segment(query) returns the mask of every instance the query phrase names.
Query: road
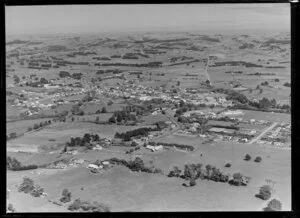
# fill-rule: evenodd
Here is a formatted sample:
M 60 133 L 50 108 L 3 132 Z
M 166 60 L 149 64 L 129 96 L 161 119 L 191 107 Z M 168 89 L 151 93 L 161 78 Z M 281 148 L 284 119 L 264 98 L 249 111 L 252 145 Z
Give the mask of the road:
M 182 128 L 182 124 L 176 121 L 176 119 L 174 119 L 174 118 L 171 114 L 167 114 L 166 112 L 166 115 L 170 121 L 172 121 L 176 126 L 177 127 L 172 130 L 167 132 L 166 132 L 161 135 L 159 135 L 151 139 L 152 142 L 155 139 L 161 138 L 172 134 L 176 132 L 177 131 Z
M 261 138 L 268 132 L 272 129 L 277 125 L 277 122 L 274 122 L 271 126 L 267 127 L 264 131 L 263 130 L 261 134 L 260 134 L 255 138 L 248 143 L 248 144 L 252 144 Z

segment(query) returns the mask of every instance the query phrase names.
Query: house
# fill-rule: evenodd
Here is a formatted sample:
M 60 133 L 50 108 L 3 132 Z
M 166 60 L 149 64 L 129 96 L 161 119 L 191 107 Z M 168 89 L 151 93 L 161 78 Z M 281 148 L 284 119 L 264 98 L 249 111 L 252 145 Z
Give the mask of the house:
M 89 169 L 99 169 L 100 167 L 94 164 L 90 164 L 86 167 Z
M 104 148 L 98 144 L 96 144 L 94 148 L 93 146 L 93 150 L 102 150 Z

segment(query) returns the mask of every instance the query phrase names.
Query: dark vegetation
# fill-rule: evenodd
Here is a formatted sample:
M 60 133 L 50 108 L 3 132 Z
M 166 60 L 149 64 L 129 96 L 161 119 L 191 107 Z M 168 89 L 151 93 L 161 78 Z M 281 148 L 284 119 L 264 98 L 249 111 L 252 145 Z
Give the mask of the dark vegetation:
M 28 177 L 24 177 L 23 180 L 23 181 L 19 187 L 18 186 L 18 190 L 19 192 L 30 193 L 32 196 L 37 197 L 38 197 L 42 195 L 44 191 L 45 190 L 38 185 L 34 185 L 34 181 Z
M 40 122 L 39 124 L 34 124 L 33 127 L 28 127 L 27 131 L 37 130 L 38 129 L 46 126 L 51 124 L 51 120 L 47 120 L 49 121 Z
M 153 68 L 157 68 L 162 66 L 162 62 L 156 61 L 157 62 L 152 62 L 140 64 L 136 64 L 124 63 L 96 63 L 95 66 L 119 66 L 136 67 L 144 67 Z
M 93 201 L 94 202 L 79 200 L 81 199 L 76 199 L 75 201 L 68 206 L 68 210 L 72 211 L 76 211 L 80 210 L 86 212 L 110 212 L 110 208 L 107 205 Z
M 271 197 L 272 191 L 272 190 L 271 186 L 267 185 L 264 185 L 260 187 L 259 193 L 254 196 L 263 200 L 267 200 Z
M 274 73 L 263 73 L 258 72 L 254 73 L 251 73 L 245 74 L 250 76 L 254 75 L 256 76 L 260 76 L 265 75 L 263 76 L 268 75 L 277 75 Z
M 131 137 L 142 136 L 147 136 L 150 131 L 153 131 L 157 130 L 149 127 L 144 127 L 142 128 L 136 129 L 122 133 L 118 133 L 118 131 L 115 135 L 115 138 L 120 138 L 124 140 L 125 141 L 130 141 L 131 139 Z
M 248 154 L 246 154 L 244 160 L 247 161 L 251 160 L 251 156 Z
M 222 173 L 219 169 L 213 166 L 209 165 L 209 164 L 204 167 L 204 165 L 200 163 L 196 164 L 186 164 L 182 175 L 180 175 L 181 171 L 176 167 L 175 167 L 169 172 L 168 177 L 179 177 L 190 181 L 190 186 L 192 186 L 196 185 L 196 184 L 195 180 L 200 178 L 201 179 L 211 180 L 216 182 L 229 183 L 230 185 L 241 186 L 246 186 L 249 182 L 251 178 L 249 177 L 243 176 L 242 174 L 238 173 L 233 174 L 233 178 L 234 179 L 230 180 L 230 176 L 231 175 Z M 187 186 L 186 184 L 183 185 Z
M 227 66 L 244 66 L 248 68 L 255 67 L 263 67 L 265 66 L 255 64 L 253 63 L 242 61 L 228 61 L 224 62 L 215 62 L 213 66 L 212 64 L 211 67 Z
M 286 82 L 285 84 L 284 82 L 284 86 L 289 87 L 291 87 L 291 83 Z
M 70 142 L 68 142 L 65 144 L 69 147 L 80 146 L 84 146 L 89 147 L 91 146 L 91 142 L 93 142 L 95 143 L 100 141 L 100 138 L 98 134 L 94 134 L 86 133 L 82 138 L 80 137 L 74 137 L 76 138 L 71 137 Z
M 280 201 L 276 199 L 272 199 L 268 204 L 266 208 L 262 209 L 265 211 L 281 211 L 282 207 L 282 205 Z
M 108 69 L 106 70 L 97 70 L 96 74 L 98 75 L 111 73 L 116 74 L 118 74 L 124 72 L 118 69 Z
M 258 162 L 258 163 L 262 161 L 262 158 L 259 156 L 257 156 L 254 161 L 254 162 Z
M 66 203 L 71 201 L 71 193 L 68 189 L 64 189 L 62 192 L 62 197 L 60 198 L 60 202 Z
M 6 168 L 9 170 L 16 171 L 29 170 L 36 169 L 39 167 L 36 165 L 28 165 L 22 166 L 21 162 L 20 162 L 15 158 L 8 156 L 7 155 L 6 162 Z
M 145 166 L 145 165 L 142 159 L 138 157 L 136 157 L 134 161 L 127 161 L 123 159 L 113 158 L 109 159 L 108 161 L 111 163 L 118 165 L 122 165 L 128 168 L 132 171 L 138 172 L 155 173 L 162 173 L 162 171 L 161 170 L 154 167 L 153 166 L 149 167 Z

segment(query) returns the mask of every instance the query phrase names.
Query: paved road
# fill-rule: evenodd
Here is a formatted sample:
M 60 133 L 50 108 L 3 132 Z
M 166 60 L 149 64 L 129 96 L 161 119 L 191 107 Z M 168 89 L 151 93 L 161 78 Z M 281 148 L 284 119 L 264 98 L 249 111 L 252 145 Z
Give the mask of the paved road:
M 264 131 L 255 138 L 248 143 L 248 144 L 252 144 L 261 138 L 268 132 L 272 129 L 277 125 L 277 122 L 274 122 L 271 126 L 267 127 Z

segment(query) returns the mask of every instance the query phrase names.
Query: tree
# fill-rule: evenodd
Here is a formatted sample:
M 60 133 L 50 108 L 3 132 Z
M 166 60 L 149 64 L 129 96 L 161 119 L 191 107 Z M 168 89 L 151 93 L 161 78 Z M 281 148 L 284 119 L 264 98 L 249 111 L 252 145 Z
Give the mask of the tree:
M 248 161 L 251 160 L 251 156 L 248 154 L 246 154 L 244 160 Z
M 17 133 L 15 132 L 13 132 L 9 134 L 9 138 L 13 139 L 17 137 Z
M 259 91 L 261 95 L 263 93 L 263 89 L 260 88 L 260 91 Z
M 180 81 L 177 81 L 177 86 L 180 86 Z
M 226 163 L 225 167 L 229 167 L 227 168 L 231 167 L 231 164 L 230 163 Z
M 264 185 L 260 187 L 259 194 L 255 195 L 257 197 L 263 200 L 267 200 L 271 197 L 272 191 L 272 190 L 271 186 L 267 185 Z
M 239 186 L 243 184 L 243 175 L 240 173 L 234 173 L 233 176 L 233 181 L 234 185 L 235 185 Z
M 34 188 L 30 193 L 32 196 L 37 197 L 38 197 L 42 195 L 44 191 L 45 190 L 38 185 L 35 185 Z
M 260 88 L 259 84 L 258 86 L 257 84 L 256 89 L 259 90 Z
M 113 101 L 111 100 L 106 104 L 109 106 L 113 104 Z
M 95 120 L 95 123 L 99 124 L 97 123 L 99 123 L 99 119 L 100 119 L 98 115 Z
M 258 163 L 262 161 L 262 158 L 259 156 L 257 156 L 254 161 L 254 162 L 258 162 Z
M 174 176 L 179 177 L 181 173 L 181 170 L 176 166 L 173 167 Z
M 71 201 L 71 193 L 68 189 L 64 189 L 62 192 L 62 197 L 60 199 L 61 202 L 66 203 Z
M 19 187 L 18 190 L 20 192 L 28 193 L 32 191 L 34 188 L 34 184 L 33 180 L 28 177 L 24 177 L 23 180 L 23 181 Z
M 113 116 L 109 118 L 108 122 L 111 123 L 116 123 L 115 117 Z
M 107 111 L 106 107 L 102 107 L 101 113 L 107 113 Z
M 207 178 L 210 178 L 210 172 L 212 168 L 211 165 L 209 165 L 209 164 L 205 166 L 207 171 Z
M 121 115 L 119 113 L 117 116 L 117 121 L 118 123 L 122 121 L 123 119 Z
M 20 82 L 20 78 L 16 75 L 14 75 L 13 78 L 15 83 L 19 83 Z
M 196 182 L 194 178 L 191 178 L 189 183 L 191 187 L 196 185 Z
M 16 211 L 12 204 L 10 203 L 9 202 L 8 206 L 7 210 L 8 208 L 8 212 L 16 212 Z
M 274 200 L 271 200 L 268 204 L 266 208 L 264 208 L 264 211 L 281 211 L 282 207 L 282 205 L 280 201 L 276 199 L 272 199 Z

